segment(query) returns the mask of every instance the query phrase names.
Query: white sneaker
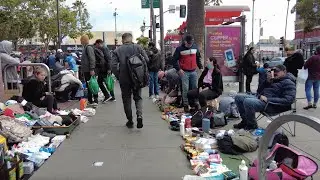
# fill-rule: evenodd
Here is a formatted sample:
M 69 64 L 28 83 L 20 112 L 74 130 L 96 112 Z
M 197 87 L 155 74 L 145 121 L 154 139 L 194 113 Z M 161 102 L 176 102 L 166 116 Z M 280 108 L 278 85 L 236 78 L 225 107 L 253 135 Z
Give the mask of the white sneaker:
M 159 95 L 156 95 L 155 98 L 158 99 L 160 98 Z
M 152 95 L 148 97 L 150 98 L 148 99 L 153 99 L 154 97 L 154 95 Z
M 111 95 L 109 98 L 105 98 L 102 102 L 103 103 L 105 103 L 111 100 L 112 99 Z

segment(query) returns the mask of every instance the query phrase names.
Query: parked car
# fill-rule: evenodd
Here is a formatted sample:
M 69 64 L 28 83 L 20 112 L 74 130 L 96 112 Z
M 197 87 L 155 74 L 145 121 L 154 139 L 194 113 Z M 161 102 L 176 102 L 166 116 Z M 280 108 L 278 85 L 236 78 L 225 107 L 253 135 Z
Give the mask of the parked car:
M 269 64 L 269 67 L 274 67 L 281 64 L 281 66 L 284 62 L 286 58 L 284 57 L 275 57 L 270 60 L 265 62 L 265 63 Z

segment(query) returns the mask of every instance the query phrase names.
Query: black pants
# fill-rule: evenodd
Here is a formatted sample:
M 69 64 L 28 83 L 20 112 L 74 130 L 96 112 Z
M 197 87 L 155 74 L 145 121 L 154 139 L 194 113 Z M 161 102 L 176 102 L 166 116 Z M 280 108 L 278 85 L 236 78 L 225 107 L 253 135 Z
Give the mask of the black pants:
M 254 75 L 246 75 L 246 92 L 251 92 L 251 84 L 253 76 Z
M 92 102 L 98 103 L 98 93 L 97 95 L 93 95 L 91 91 L 90 90 L 89 85 L 88 83 L 91 77 L 90 72 L 84 72 L 83 75 L 84 73 L 85 82 L 86 80 L 86 85 L 88 89 L 88 99 L 89 103 L 94 103 Z M 94 102 L 93 100 L 94 97 Z
M 206 107 L 207 105 L 207 100 L 211 100 L 215 99 L 219 96 L 216 92 L 209 89 L 202 91 L 199 94 L 199 89 L 192 89 L 194 90 L 190 90 L 187 94 L 188 100 L 190 106 L 195 107 L 196 105 L 196 100 L 199 99 L 200 106 L 202 107 Z
M 122 95 L 122 99 L 125 113 L 127 118 L 127 120 L 131 121 L 133 120 L 132 109 L 132 96 L 133 94 L 133 99 L 135 102 L 136 109 L 136 113 L 137 117 L 142 117 L 142 108 L 143 108 L 142 104 L 141 89 L 133 89 L 125 85 L 120 85 Z
M 54 111 L 52 110 L 57 110 L 57 104 L 56 100 L 53 95 L 46 95 L 44 99 L 43 100 L 39 100 L 32 102 L 35 106 L 40 107 L 46 107 L 48 112 L 52 113 Z
M 59 99 L 63 99 L 63 100 L 67 101 L 69 100 L 69 96 L 70 94 L 71 98 L 75 98 L 75 96 L 79 88 L 79 85 L 77 84 L 70 84 L 70 85 L 66 87 L 64 91 L 60 92 L 55 92 L 57 98 L 60 97 Z
M 105 99 L 108 99 L 110 96 L 107 90 L 104 82 L 104 78 L 108 77 L 107 76 L 107 74 L 99 74 L 98 77 L 98 83 L 101 90 L 104 95 Z

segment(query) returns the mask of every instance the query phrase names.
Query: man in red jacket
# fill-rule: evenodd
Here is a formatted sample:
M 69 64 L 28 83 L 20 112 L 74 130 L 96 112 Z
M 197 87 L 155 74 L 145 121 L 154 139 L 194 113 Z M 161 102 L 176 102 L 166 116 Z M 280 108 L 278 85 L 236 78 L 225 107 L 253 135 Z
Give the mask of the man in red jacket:
M 191 35 L 187 35 L 184 39 L 184 41 L 182 45 L 177 48 L 176 49 L 173 57 L 174 67 L 178 72 L 181 78 L 182 82 L 182 89 L 183 95 L 182 93 L 184 109 L 187 113 L 189 110 L 189 106 L 187 96 L 188 90 L 192 90 L 197 88 L 197 82 L 198 78 L 197 75 L 196 68 L 203 69 L 203 66 L 201 62 L 201 57 L 200 52 L 198 48 L 194 43 L 194 39 Z

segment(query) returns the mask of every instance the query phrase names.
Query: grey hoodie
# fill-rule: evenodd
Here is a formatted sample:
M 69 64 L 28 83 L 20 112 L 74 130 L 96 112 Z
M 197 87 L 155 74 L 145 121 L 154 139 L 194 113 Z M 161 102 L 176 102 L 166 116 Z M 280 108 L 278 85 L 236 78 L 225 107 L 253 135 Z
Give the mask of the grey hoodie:
M 12 64 L 19 64 L 20 62 L 21 61 L 17 58 L 14 58 L 10 56 L 10 54 L 12 51 L 12 42 L 4 40 L 0 42 L 0 66 L 2 71 L 1 76 L 3 76 L 4 70 L 5 66 Z M 7 70 L 6 74 L 7 76 L 7 82 L 14 82 L 16 81 L 13 81 L 18 79 L 16 68 L 17 67 L 9 67 Z M 3 79 L 5 77 L 2 77 L 2 78 Z

